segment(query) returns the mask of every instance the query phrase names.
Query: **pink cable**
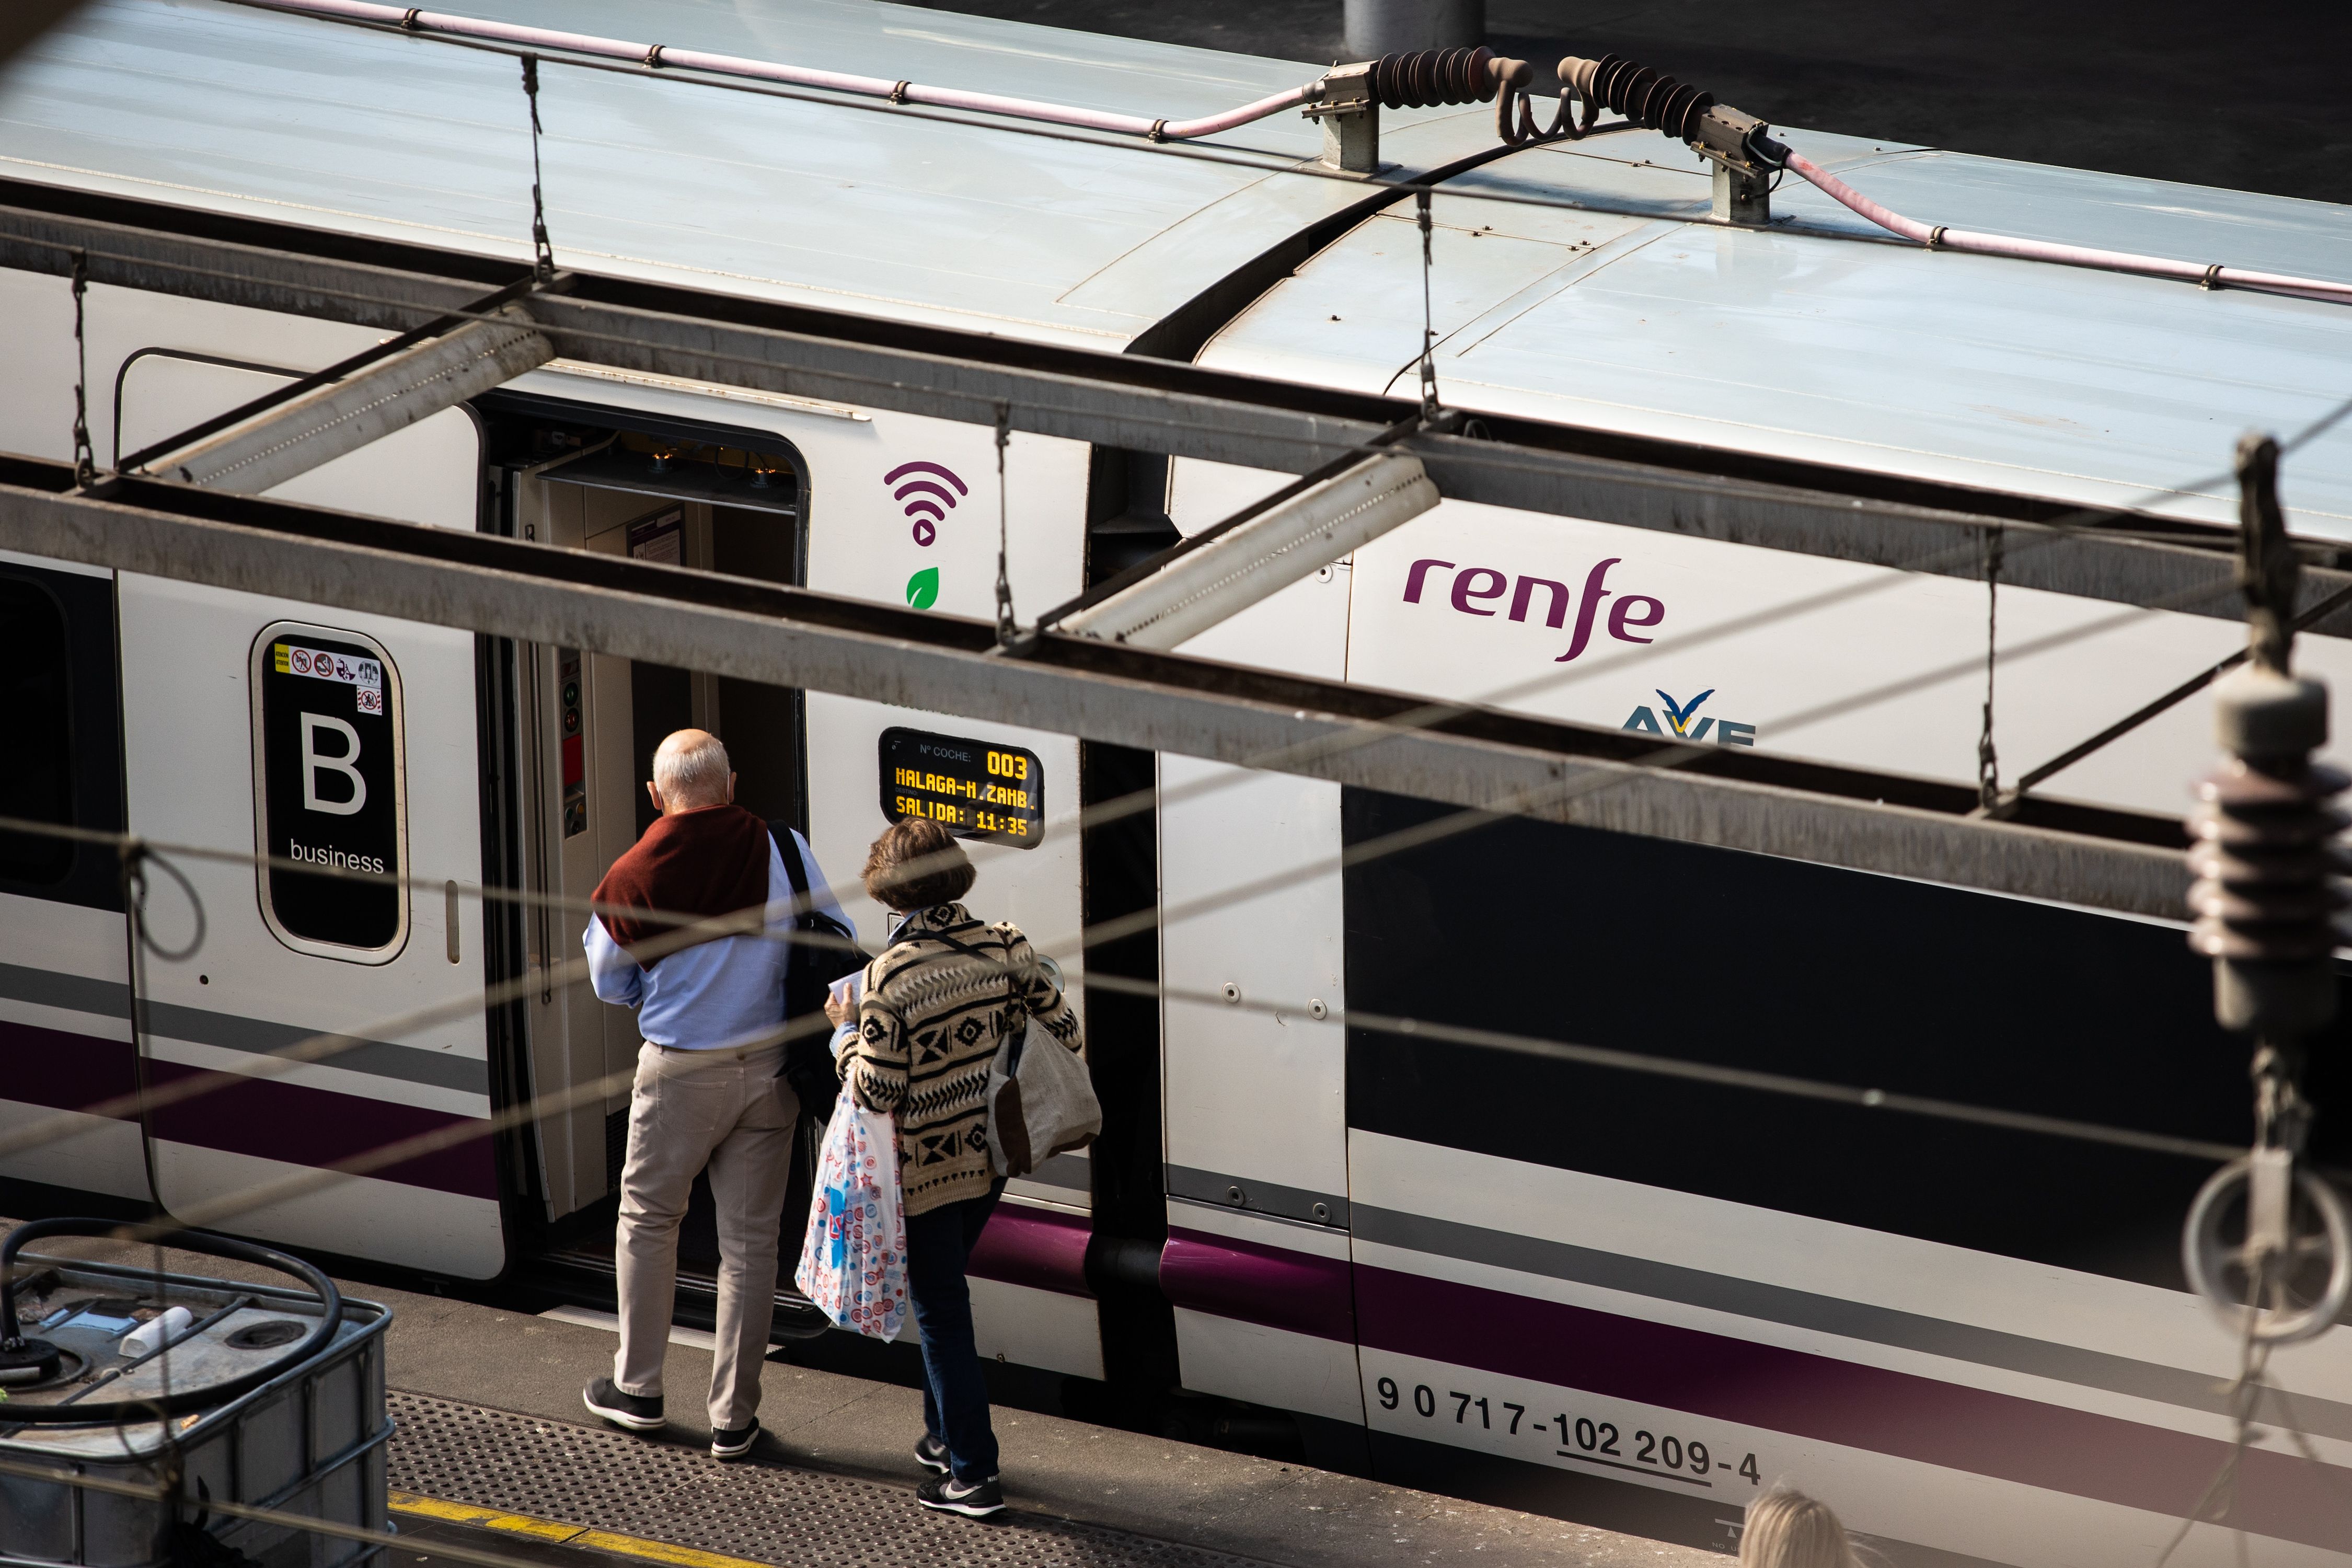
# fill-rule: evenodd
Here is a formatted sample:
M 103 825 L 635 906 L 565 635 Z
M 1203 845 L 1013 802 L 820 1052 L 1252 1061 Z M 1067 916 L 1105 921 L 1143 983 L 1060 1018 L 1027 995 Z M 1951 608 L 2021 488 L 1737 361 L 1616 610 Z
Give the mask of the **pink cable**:
M 2352 283 L 2299 278 L 2100 249 L 2067 246 L 1926 225 L 1899 215 L 1864 195 L 1801 155 L 1790 152 L 1785 162 L 1788 168 L 1860 216 L 1906 239 L 1939 248 L 2102 269 L 2330 301 L 2352 302 Z
M 668 66 L 869 97 L 981 112 L 1160 140 L 1183 140 L 1211 134 L 1259 120 L 1319 96 L 1321 83 L 1309 83 L 1223 113 L 1189 121 L 1171 121 L 790 66 L 736 57 L 527 26 L 357 0 L 236 0 L 240 4 L 323 17 L 389 25 L 419 33 L 436 33 L 640 63 L 652 67 Z

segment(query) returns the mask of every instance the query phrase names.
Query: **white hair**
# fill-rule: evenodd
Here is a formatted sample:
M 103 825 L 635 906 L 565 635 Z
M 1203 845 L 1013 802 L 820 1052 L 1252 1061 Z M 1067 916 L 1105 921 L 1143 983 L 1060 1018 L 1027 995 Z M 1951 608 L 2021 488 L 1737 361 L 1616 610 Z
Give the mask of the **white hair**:
M 1821 1501 L 1778 1484 L 1748 1504 L 1738 1554 L 1738 1568 L 1864 1568 L 1864 1562 L 1834 1512 Z
M 730 771 L 730 761 L 723 743 L 715 736 L 697 729 L 675 731 L 659 744 L 653 762 L 654 784 L 668 809 L 690 809 L 725 804 Z

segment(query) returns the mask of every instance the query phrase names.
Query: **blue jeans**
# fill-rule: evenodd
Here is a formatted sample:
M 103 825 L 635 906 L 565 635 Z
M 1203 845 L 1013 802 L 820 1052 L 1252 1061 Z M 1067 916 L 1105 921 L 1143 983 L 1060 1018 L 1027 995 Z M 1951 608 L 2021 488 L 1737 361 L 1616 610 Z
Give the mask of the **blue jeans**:
M 924 1419 L 928 1435 L 945 1443 L 954 1479 L 966 1485 L 985 1481 L 998 1472 L 1000 1458 L 976 1345 L 965 1269 L 971 1250 L 996 1205 L 1004 1184 L 1000 1179 L 982 1196 L 942 1205 L 906 1220 L 908 1290 L 920 1337 L 925 1373 Z

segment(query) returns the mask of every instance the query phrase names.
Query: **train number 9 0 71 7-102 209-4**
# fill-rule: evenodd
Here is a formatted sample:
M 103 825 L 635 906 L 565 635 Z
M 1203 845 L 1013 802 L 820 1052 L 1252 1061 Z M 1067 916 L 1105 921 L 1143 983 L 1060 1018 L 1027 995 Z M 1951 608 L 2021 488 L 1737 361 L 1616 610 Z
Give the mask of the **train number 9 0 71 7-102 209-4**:
M 1629 1434 L 1617 1423 L 1559 1411 L 1530 1419 L 1528 1405 L 1451 1388 L 1442 1391 L 1423 1383 L 1402 1388 L 1394 1378 L 1383 1375 L 1374 1384 L 1379 1405 L 1386 1412 L 1406 1409 L 1433 1423 L 1471 1426 L 1513 1437 L 1522 1436 L 1551 1446 L 1557 1458 L 1708 1488 L 1726 1473 L 1759 1485 L 1761 1473 L 1756 1455 L 1749 1451 L 1735 1460 L 1699 1439 L 1637 1428 Z

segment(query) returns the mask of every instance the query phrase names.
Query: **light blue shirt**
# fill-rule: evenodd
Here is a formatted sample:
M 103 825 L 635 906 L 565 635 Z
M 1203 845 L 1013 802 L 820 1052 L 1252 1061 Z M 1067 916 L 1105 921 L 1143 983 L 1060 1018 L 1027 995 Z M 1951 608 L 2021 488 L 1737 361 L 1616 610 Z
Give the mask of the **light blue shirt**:
M 583 938 L 593 987 L 600 1000 L 636 1009 L 639 1034 L 648 1043 L 684 1049 L 720 1049 L 777 1032 L 782 1020 L 785 971 L 795 949 L 789 942 L 748 934 L 720 938 L 676 951 L 644 970 L 611 938 L 600 918 L 591 917 Z M 793 891 L 780 853 L 771 841 L 765 926 L 770 932 L 788 932 L 794 923 Z M 805 839 L 795 831 L 793 836 L 810 878 L 813 907 L 851 929 L 849 921 L 835 900 Z

